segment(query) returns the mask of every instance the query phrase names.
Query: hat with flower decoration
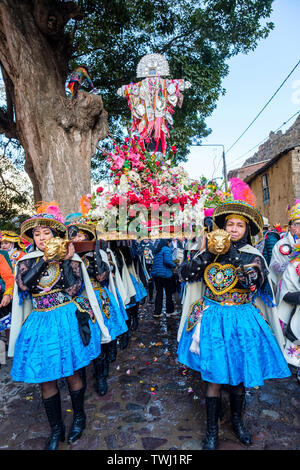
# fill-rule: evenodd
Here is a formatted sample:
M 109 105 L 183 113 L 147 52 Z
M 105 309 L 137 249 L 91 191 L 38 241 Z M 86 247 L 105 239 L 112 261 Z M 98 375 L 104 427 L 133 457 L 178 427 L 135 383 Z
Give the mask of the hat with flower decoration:
M 231 217 L 241 218 L 243 220 L 249 225 L 251 236 L 258 236 L 256 242 L 258 243 L 263 237 L 263 227 L 264 225 L 262 216 L 256 208 L 256 198 L 248 185 L 238 178 L 232 178 L 230 181 L 231 190 L 234 200 L 230 202 L 221 203 L 214 211 L 213 215 L 213 219 L 216 225 L 220 228 L 224 228 L 226 221 Z
M 292 206 L 290 206 L 290 203 L 287 207 L 287 211 L 288 221 L 291 222 L 292 222 L 297 219 L 300 219 L 300 202 L 298 199 L 294 202 L 296 203 Z
M 33 232 L 35 228 L 40 227 L 48 227 L 53 230 L 56 235 L 62 238 L 67 238 L 67 229 L 64 223 L 64 219 L 58 205 L 54 200 L 50 202 L 42 202 L 37 204 L 37 213 L 33 216 L 22 223 L 20 232 L 21 236 L 27 241 L 32 242 L 33 240 Z

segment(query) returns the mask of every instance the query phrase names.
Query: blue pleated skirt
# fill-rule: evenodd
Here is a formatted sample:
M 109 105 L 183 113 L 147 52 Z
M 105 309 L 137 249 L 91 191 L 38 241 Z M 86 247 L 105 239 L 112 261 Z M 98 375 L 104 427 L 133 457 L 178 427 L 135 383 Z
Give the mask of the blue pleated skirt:
M 241 383 L 246 387 L 262 386 L 266 379 L 287 377 L 291 375 L 290 371 L 274 335 L 266 322 L 257 309 L 251 303 L 231 306 L 221 304 L 205 298 L 205 304 L 208 309 L 204 310 L 200 330 L 200 355 L 190 351 L 195 328 L 188 332 L 185 325 L 178 346 L 177 353 L 179 362 L 194 370 L 199 371 L 203 380 L 211 383 L 237 385 Z
M 136 302 L 140 302 L 142 300 L 146 297 L 147 297 L 147 291 L 142 282 L 137 280 L 131 273 L 130 275 L 131 279 L 134 285 L 135 290 L 136 290 L 135 300 Z
M 72 302 L 67 304 L 58 306 L 50 310 L 39 311 L 33 310 L 26 320 L 21 329 L 16 342 L 11 375 L 13 380 L 28 383 L 40 383 L 54 380 L 73 375 L 76 370 L 86 366 L 94 359 L 98 357 L 101 351 L 101 331 L 97 321 L 93 322 L 89 320 L 91 334 L 90 343 L 85 347 L 80 336 L 76 314 L 77 306 Z
M 125 321 L 129 320 L 128 319 L 128 317 L 124 303 L 120 294 L 117 288 L 115 287 L 116 292 L 117 294 L 117 298 L 120 309 L 121 312 Z
M 124 316 L 121 311 L 119 305 L 116 300 L 112 293 L 107 289 L 109 288 L 104 287 L 105 292 L 106 292 L 109 298 L 110 304 L 110 315 L 108 319 L 103 311 L 102 306 L 99 290 L 95 288 L 95 293 L 103 315 L 104 324 L 108 328 L 110 336 L 112 341 L 116 339 L 120 335 L 126 332 L 128 329 Z

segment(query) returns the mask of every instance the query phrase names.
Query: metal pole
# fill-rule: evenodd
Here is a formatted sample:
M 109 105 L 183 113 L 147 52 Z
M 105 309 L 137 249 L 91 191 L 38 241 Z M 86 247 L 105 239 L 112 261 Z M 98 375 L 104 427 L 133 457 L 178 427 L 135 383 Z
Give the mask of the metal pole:
M 198 144 L 193 144 L 190 146 L 207 146 L 218 147 L 218 146 L 222 147 L 223 151 L 222 149 L 223 168 L 223 176 L 225 185 L 225 189 L 227 192 L 228 186 L 227 171 L 225 153 L 225 149 L 223 144 L 202 144 L 196 145 Z
M 226 192 L 228 188 L 227 171 L 225 155 L 224 146 L 223 148 L 222 155 L 223 160 L 223 164 L 224 180 L 225 186 L 225 190 Z

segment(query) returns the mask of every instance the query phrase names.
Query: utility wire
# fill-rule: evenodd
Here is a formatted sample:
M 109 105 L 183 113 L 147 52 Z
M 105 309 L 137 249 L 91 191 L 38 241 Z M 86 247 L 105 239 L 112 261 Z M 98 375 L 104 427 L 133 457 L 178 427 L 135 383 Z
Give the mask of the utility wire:
M 242 137 L 247 131 L 254 123 L 262 113 L 264 110 L 273 99 L 294 71 L 298 66 L 300 62 L 300 60 L 299 60 L 278 88 L 268 101 L 257 115 L 251 122 L 249 125 L 240 136 L 236 140 L 226 152 L 226 154 L 231 150 Z
M 235 159 L 228 164 L 229 168 L 230 166 L 231 168 L 228 169 L 232 169 L 232 164 L 233 165 L 234 165 L 242 158 L 257 147 L 263 143 L 269 138 L 267 137 L 265 138 L 253 147 L 246 152 Z M 274 132 L 275 133 L 276 133 L 285 125 L 291 120 L 298 114 L 300 113 L 300 110 L 297 111 L 297 112 L 292 115 L 289 119 L 281 124 Z

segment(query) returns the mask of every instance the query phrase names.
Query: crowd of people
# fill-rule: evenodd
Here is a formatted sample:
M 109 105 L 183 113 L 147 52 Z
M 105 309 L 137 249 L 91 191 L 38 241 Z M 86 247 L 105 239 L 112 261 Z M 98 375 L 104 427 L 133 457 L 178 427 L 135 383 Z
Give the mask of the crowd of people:
M 65 428 L 62 418 L 58 379 L 66 378 L 73 409 L 73 422 L 67 437 L 69 444 L 80 438 L 86 426 L 84 399 L 87 378 L 86 367 L 93 363 L 96 391 L 101 397 L 107 393 L 110 363 L 116 360 L 117 354 L 129 345 L 131 336 L 139 327 L 139 307 L 147 301 L 153 305 L 152 316 L 157 323 L 164 314 L 169 317 L 181 314 L 178 332 L 178 362 L 200 373 L 201 380 L 207 383 L 206 401 L 207 429 L 203 449 L 218 449 L 218 421 L 222 413 L 220 396 L 223 385 L 229 386 L 232 429 L 244 445 L 251 445 L 251 436 L 242 419 L 246 387 L 262 386 L 266 379 L 289 377 L 294 370 L 299 375 L 300 361 L 300 279 L 300 243 L 300 202 L 288 209 L 288 231 L 271 228 L 255 208 L 246 203 L 236 201 L 220 204 L 205 222 L 205 234 L 197 239 L 159 239 L 106 241 L 99 239 L 94 225 L 77 216 L 63 219 L 58 208 L 53 212 L 46 205 L 21 225 L 20 234 L 1 230 L 0 273 L 0 364 L 6 364 L 6 355 L 13 357 L 11 376 L 14 381 L 41 384 L 42 402 L 52 431 L 44 449 L 57 449 L 60 441 L 65 441 Z M 208 243 L 216 228 L 230 236 L 227 248 L 216 252 Z

